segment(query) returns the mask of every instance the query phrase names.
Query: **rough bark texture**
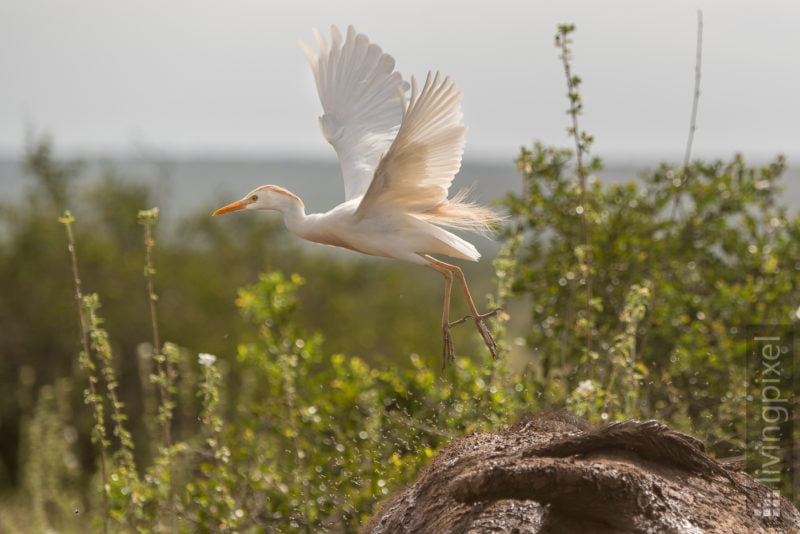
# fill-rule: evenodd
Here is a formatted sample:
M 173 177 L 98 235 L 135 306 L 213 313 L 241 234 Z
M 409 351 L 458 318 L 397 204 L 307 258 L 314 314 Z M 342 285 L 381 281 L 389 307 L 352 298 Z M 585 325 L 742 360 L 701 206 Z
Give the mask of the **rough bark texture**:
M 781 498 L 778 517 L 762 517 L 762 503 L 775 497 L 769 488 L 736 468 L 719 463 L 705 454 L 703 444 L 691 436 L 676 432 L 655 421 L 627 421 L 594 427 L 565 413 L 553 413 L 524 417 L 502 433 L 480 433 L 453 441 L 428 465 L 412 485 L 388 499 L 362 530 L 362 534 L 403 533 L 473 533 L 508 532 L 521 534 L 668 533 L 683 534 L 800 533 L 800 514 L 788 500 Z

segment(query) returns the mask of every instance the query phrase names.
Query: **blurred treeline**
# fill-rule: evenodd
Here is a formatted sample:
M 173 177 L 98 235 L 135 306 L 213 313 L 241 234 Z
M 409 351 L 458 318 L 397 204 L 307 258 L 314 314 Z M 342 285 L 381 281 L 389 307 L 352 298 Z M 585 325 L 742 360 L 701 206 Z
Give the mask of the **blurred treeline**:
M 109 164 L 99 176 L 86 176 L 81 162 L 55 160 L 51 142 L 45 138 L 30 144 L 23 160 L 28 182 L 24 198 L 0 202 L 0 366 L 0 490 L 12 489 L 19 481 L 21 424 L 28 418 L 40 387 L 68 377 L 76 427 L 82 431 L 88 424 L 80 402 L 85 379 L 78 368 L 76 356 L 80 349 L 77 311 L 65 231 L 57 220 L 68 208 L 78 218 L 74 225 L 84 293 L 98 293 L 102 299 L 102 315 L 113 342 L 121 386 L 121 397 L 131 411 L 132 422 L 140 422 L 142 379 L 139 358 L 150 350 L 150 321 L 144 274 L 144 241 L 137 211 L 159 205 L 151 189 L 135 176 L 122 176 Z M 288 233 L 277 215 L 209 217 L 215 206 L 209 205 L 182 219 L 174 229 L 156 225 L 154 256 L 161 336 L 191 351 L 233 356 L 236 344 L 256 336 L 239 315 L 234 302 L 239 288 L 256 280 L 259 273 L 275 270 L 302 273 L 307 282 L 299 294 L 301 309 L 296 319 L 303 328 L 324 333 L 329 350 L 364 356 L 370 362 L 408 362 L 409 355 L 416 352 L 436 365 L 441 352 L 439 325 L 442 281 L 438 273 L 389 261 L 372 259 L 305 244 Z M 85 433 L 80 431 L 82 460 L 91 468 L 92 452 Z M 476 336 L 455 335 L 459 348 L 475 347 Z M 227 378 L 234 383 L 241 378 L 234 372 Z M 461 303 L 454 300 L 454 314 L 461 310 Z

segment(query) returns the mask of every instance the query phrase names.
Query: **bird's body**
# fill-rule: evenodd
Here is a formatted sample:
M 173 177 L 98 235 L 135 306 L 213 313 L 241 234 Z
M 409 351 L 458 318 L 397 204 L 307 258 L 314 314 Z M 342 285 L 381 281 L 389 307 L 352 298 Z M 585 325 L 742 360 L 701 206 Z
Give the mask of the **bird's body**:
M 496 217 L 490 210 L 465 201 L 462 194 L 448 200 L 449 187 L 460 167 L 465 131 L 460 107 L 461 93 L 449 79 L 429 74 L 421 91 L 412 77 L 410 100 L 404 98 L 409 86 L 394 69 L 394 59 L 349 26 L 345 40 L 334 26 L 330 47 L 317 32 L 319 55 L 301 43 L 314 73 L 324 113 L 319 119 L 323 135 L 333 146 L 339 157 L 345 188 L 345 201 L 327 212 L 307 215 L 301 199 L 287 190 L 275 185 L 260 186 L 242 199 L 216 211 L 214 215 L 240 210 L 267 209 L 281 212 L 288 229 L 303 239 L 325 245 L 343 248 L 364 254 L 397 259 L 429 267 L 445 275 L 445 304 L 442 319 L 445 361 L 454 358 L 449 328 L 463 321 L 449 322 L 450 292 L 454 276 L 459 281 L 481 335 L 494 356 L 496 345 L 482 321 L 488 314 L 477 313 L 461 269 L 435 259 L 430 255 L 444 255 L 476 262 L 481 256 L 473 245 L 449 231 L 445 227 L 484 231 Z
M 287 229 L 305 240 L 320 244 L 347 249 L 367 255 L 391 258 L 426 265 L 430 262 L 421 256 L 432 254 L 442 254 L 462 259 L 476 261 L 481 257 L 474 246 L 458 236 L 414 215 L 400 211 L 370 213 L 360 216 L 355 215 L 361 202 L 360 197 L 345 202 L 324 213 L 305 214 L 303 202 L 293 193 L 276 186 L 263 186 L 251 192 L 251 196 L 268 194 L 276 197 L 275 210 L 282 213 Z

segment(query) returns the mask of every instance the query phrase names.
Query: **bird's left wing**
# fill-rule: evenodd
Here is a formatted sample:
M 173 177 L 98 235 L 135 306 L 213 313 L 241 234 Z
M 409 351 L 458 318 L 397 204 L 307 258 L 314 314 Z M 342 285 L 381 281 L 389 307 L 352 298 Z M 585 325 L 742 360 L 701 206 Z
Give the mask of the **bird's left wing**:
M 403 113 L 402 94 L 408 89 L 399 72 L 394 71 L 394 59 L 349 26 L 344 40 L 337 27 L 331 26 L 332 37 L 330 46 L 318 31 L 314 31 L 320 52 L 315 53 L 305 43 L 299 42 L 313 71 L 324 113 L 320 118 L 322 133 L 334 148 L 338 156 L 344 181 L 346 201 L 359 197 L 367 191 L 381 156 L 387 151 L 398 131 Z
M 460 103 L 463 95 L 449 77 L 442 79 L 438 73 L 434 77 L 429 73 L 421 92 L 412 77 L 412 94 L 405 108 L 400 129 L 389 150 L 380 161 L 371 184 L 357 210 L 357 215 L 363 215 L 373 209 L 392 208 L 414 213 L 420 213 L 432 209 L 446 201 L 450 185 L 460 168 L 466 129 L 463 123 Z

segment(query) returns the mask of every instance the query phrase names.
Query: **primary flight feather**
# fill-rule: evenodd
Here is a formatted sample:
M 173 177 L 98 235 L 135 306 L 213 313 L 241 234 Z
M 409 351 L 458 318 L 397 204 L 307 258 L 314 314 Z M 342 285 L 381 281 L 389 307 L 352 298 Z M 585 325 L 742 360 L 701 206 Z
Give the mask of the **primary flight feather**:
M 463 193 L 448 200 L 448 191 L 460 167 L 466 129 L 463 123 L 460 103 L 463 95 L 449 78 L 429 73 L 421 89 L 413 77 L 410 86 L 395 69 L 394 59 L 349 26 L 344 38 L 335 26 L 331 28 L 330 45 L 316 29 L 317 52 L 304 43 L 300 43 L 313 72 L 323 111 L 319 121 L 323 135 L 337 153 L 344 183 L 345 201 L 326 213 L 306 214 L 301 198 L 278 186 L 264 185 L 250 192 L 242 199 L 217 210 L 214 215 L 240 210 L 267 209 L 281 211 L 288 229 L 302 238 L 316 243 L 344 248 L 369 255 L 393 258 L 422 265 L 441 273 L 445 279 L 445 294 L 442 321 L 444 361 L 453 360 L 454 354 L 450 328 L 471 317 L 492 355 L 496 356 L 496 345 L 483 320 L 497 311 L 484 314 L 478 313 L 461 269 L 434 258 L 433 254 L 477 261 L 481 256 L 472 244 L 444 228 L 449 227 L 485 232 L 497 218 L 491 210 L 466 201 Z M 454 278 L 458 281 L 472 314 L 453 323 L 449 319 L 450 295 Z

